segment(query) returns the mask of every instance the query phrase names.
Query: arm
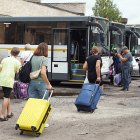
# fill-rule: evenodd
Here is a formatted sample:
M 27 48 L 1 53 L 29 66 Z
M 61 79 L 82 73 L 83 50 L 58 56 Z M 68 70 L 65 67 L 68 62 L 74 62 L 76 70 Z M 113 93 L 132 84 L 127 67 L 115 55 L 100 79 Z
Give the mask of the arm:
M 118 56 L 122 62 L 127 62 L 128 60 L 128 58 L 123 58 L 122 55 L 118 54 Z
M 21 67 L 21 63 L 18 61 L 15 68 L 15 73 L 18 73 Z
M 21 65 L 25 64 L 24 63 L 24 59 L 22 58 L 20 58 Z
M 100 79 L 101 74 L 100 76 L 100 71 L 101 67 L 100 69 L 101 61 L 99 60 L 97 60 L 96 65 L 96 71 L 97 77 L 97 81 L 100 81 L 101 77 Z
M 51 90 L 52 88 L 51 84 L 50 83 L 46 74 L 46 66 L 43 65 L 41 69 L 41 77 L 46 84 L 48 85 L 48 89 Z
M 88 69 L 88 65 L 86 60 L 83 66 L 83 69 L 86 70 Z

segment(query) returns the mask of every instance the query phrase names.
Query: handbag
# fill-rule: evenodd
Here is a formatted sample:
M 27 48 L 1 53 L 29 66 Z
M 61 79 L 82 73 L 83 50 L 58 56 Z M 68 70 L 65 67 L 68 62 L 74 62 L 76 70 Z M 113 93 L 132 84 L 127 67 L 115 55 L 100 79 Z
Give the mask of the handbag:
M 32 72 L 30 74 L 30 78 L 31 80 L 35 79 L 39 77 L 41 71 L 41 67 L 43 62 L 44 56 L 40 64 L 40 69 Z

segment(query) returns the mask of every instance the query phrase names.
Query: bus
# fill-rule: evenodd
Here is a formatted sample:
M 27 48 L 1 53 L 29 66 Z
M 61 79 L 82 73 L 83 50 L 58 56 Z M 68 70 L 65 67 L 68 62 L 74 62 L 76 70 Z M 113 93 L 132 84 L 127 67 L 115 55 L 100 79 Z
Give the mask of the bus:
M 133 57 L 133 59 L 132 63 L 133 67 L 132 76 L 139 76 L 139 67 L 137 62 L 137 58 L 138 60 L 140 56 L 140 45 L 139 47 L 140 43 L 140 29 L 133 26 L 128 25 L 126 26 L 125 37 L 125 44 L 129 49 Z
M 131 26 L 126 25 L 121 23 L 115 22 L 110 22 L 110 29 L 109 27 L 110 35 L 110 50 L 113 50 L 111 49 L 116 48 L 119 53 L 121 52 L 121 49 L 123 45 L 127 46 L 131 53 L 132 53 L 133 57 L 132 65 L 133 67 L 132 76 L 139 76 L 139 67 L 137 62 L 135 61 L 139 58 L 137 58 L 139 53 L 139 49 L 138 42 L 140 35 L 138 31 L 137 32 L 138 28 L 137 29 Z
M 10 51 L 12 47 L 19 47 L 22 52 L 24 49 L 24 45 L 27 43 L 31 44 L 32 50 L 34 51 L 39 43 L 43 42 L 47 42 L 49 50 L 48 57 L 48 74 L 49 80 L 54 81 L 66 81 L 79 82 L 79 81 L 83 82 L 86 73 L 82 68 L 87 56 L 90 54 L 91 47 L 94 45 L 98 45 L 101 49 L 101 55 L 103 60 L 102 75 L 108 74 L 109 68 L 109 62 L 108 38 L 109 21 L 106 19 L 98 17 L 80 16 L 74 17 L 0 17 L 0 54 L 2 58 L 8 56 Z

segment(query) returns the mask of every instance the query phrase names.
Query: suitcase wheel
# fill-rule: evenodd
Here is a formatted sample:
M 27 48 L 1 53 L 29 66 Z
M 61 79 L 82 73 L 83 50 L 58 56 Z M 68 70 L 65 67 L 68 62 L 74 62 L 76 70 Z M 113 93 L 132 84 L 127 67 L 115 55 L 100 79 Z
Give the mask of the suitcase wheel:
M 36 129 L 36 127 L 33 126 L 31 127 L 33 134 Z
M 77 109 L 78 112 L 80 112 L 80 109 Z
M 36 133 L 36 137 L 39 137 L 40 135 L 40 133 Z
M 92 110 L 91 109 L 90 113 L 93 113 L 95 110 L 96 109 Z
M 23 131 L 21 131 L 20 134 L 21 136 L 23 133 Z
M 20 127 L 18 126 L 20 125 L 16 124 L 15 129 L 16 130 Z

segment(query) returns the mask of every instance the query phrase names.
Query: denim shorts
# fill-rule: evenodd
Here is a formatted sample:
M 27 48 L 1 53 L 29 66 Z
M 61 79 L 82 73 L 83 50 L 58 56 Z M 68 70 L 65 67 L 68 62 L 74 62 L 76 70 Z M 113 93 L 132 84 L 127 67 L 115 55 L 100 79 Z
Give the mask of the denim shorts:
M 31 81 L 29 85 L 28 92 L 29 94 L 29 98 L 35 98 L 42 99 L 45 93 L 47 88 L 47 84 L 43 82 L 33 81 Z M 48 98 L 48 92 L 45 97 L 46 101 Z

